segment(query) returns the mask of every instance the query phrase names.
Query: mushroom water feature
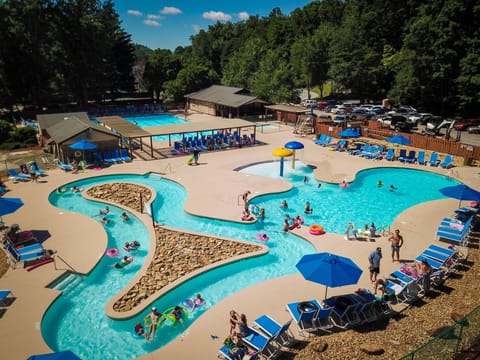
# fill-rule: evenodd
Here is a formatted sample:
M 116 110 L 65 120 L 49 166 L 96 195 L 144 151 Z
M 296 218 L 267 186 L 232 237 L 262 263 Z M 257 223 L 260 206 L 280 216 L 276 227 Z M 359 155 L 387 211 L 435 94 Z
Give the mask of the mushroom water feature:
M 292 169 L 295 169 L 295 164 L 296 150 L 299 150 L 304 148 L 304 145 L 301 143 L 297 141 L 292 141 L 287 143 L 283 146 L 287 149 L 293 150 L 292 151 Z
M 280 157 L 280 176 L 283 177 L 284 163 L 284 158 L 292 155 L 293 153 L 291 150 L 283 148 L 276 148 L 272 153 L 273 156 Z

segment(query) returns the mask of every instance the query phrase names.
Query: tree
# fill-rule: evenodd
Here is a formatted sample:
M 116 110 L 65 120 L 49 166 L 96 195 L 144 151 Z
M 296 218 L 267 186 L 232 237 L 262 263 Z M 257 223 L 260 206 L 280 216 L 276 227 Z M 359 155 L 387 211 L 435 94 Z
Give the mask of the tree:
M 173 55 L 171 51 L 166 49 L 158 49 L 153 52 L 148 61 L 145 67 L 144 80 L 146 86 L 148 90 L 156 100 L 159 100 L 160 93 L 165 89 L 165 83 L 176 78 L 180 69 L 180 63 Z
M 218 82 L 218 77 L 214 70 L 204 65 L 191 65 L 191 66 L 181 69 L 174 80 L 168 81 L 164 84 L 166 92 L 173 97 L 175 101 L 182 101 L 185 95 L 208 87 Z

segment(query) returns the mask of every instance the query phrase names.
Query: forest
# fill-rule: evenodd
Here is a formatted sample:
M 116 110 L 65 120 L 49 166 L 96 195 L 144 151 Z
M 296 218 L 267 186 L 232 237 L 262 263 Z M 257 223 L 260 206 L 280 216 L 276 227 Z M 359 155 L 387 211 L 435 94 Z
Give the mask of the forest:
M 321 93 L 327 84 L 335 95 L 348 95 L 362 100 L 378 102 L 387 97 L 396 105 L 407 104 L 438 115 L 478 116 L 480 107 L 480 2 L 476 0 L 318 0 L 284 15 L 279 8 L 273 8 L 267 17 L 252 16 L 246 21 L 217 23 L 191 37 L 191 45 L 174 49 L 150 49 L 131 42 L 130 36 L 122 27 L 113 2 L 90 0 L 4 0 L 0 4 L 0 106 L 11 110 L 16 103 L 41 108 L 60 102 L 71 102 L 84 106 L 93 101 L 100 103 L 133 91 L 146 91 L 153 97 L 164 91 L 168 101 L 182 101 L 184 95 L 215 84 L 246 88 L 255 96 L 274 103 L 291 102 L 297 98 L 297 89 L 317 87 Z

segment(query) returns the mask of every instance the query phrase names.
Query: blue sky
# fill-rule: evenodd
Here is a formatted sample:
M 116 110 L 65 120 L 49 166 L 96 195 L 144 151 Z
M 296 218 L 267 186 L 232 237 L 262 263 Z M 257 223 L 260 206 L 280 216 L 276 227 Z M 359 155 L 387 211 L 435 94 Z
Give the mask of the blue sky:
M 153 49 L 161 48 L 174 50 L 177 46 L 187 46 L 191 44 L 190 37 L 202 29 L 207 30 L 209 25 L 213 25 L 218 21 L 227 21 L 236 22 L 245 20 L 250 16 L 258 15 L 262 17 L 267 16 L 273 8 L 279 7 L 283 13 L 287 15 L 296 8 L 302 8 L 312 0 L 197 0 L 174 0 L 170 1 L 152 0 L 114 0 L 115 7 L 122 21 L 122 26 L 132 37 L 132 41 L 149 47 Z

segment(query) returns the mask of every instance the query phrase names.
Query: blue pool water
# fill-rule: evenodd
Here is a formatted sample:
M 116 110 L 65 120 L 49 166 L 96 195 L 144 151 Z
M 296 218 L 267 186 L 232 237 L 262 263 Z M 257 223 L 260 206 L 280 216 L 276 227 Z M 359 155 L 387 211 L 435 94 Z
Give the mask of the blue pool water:
M 134 318 L 123 321 L 113 321 L 104 315 L 105 304 L 132 279 L 143 263 L 148 250 L 148 234 L 142 223 L 131 213 L 128 225 L 118 220 L 122 210 L 112 206 L 109 216 L 115 221 L 105 227 L 109 238 L 108 247 L 122 248 L 125 240 L 139 239 L 143 246 L 135 257 L 135 261 L 122 271 L 112 268 L 115 260 L 106 256 L 90 274 L 75 281 L 75 285 L 66 288 L 64 292 L 46 313 L 42 322 L 42 333 L 49 346 L 58 351 L 70 349 L 82 358 L 129 359 L 151 352 L 179 336 L 188 336 L 188 325 L 215 303 L 241 289 L 262 281 L 296 272 L 295 265 L 303 254 L 315 252 L 314 248 L 306 242 L 289 233 L 284 235 L 281 231 L 285 212 L 279 208 L 281 200 L 286 199 L 289 204 L 288 212 L 294 214 L 301 213 L 305 199 L 309 200 L 314 208 L 313 215 L 305 217 L 307 223 L 324 223 L 327 231 L 344 232 L 347 221 L 387 223 L 407 207 L 425 201 L 442 198 L 439 188 L 456 184 L 453 180 L 440 176 L 413 170 L 393 169 L 368 170 L 361 172 L 348 189 L 341 189 L 331 184 L 323 184 L 319 189 L 310 168 L 299 163 L 294 171 L 287 170 L 285 178 L 293 183 L 294 189 L 286 193 L 268 195 L 255 198 L 251 202 L 266 206 L 268 216 L 263 224 L 243 224 L 192 216 L 183 212 L 183 205 L 186 194 L 182 186 L 154 175 L 119 175 L 98 177 L 75 182 L 68 185 L 85 188 L 106 182 L 121 181 L 150 185 L 158 194 L 153 207 L 155 220 L 176 228 L 258 242 L 255 235 L 261 231 L 269 234 L 270 240 L 266 243 L 271 250 L 267 255 L 234 263 L 201 275 L 185 283 L 155 302 L 154 306 L 161 310 L 171 307 L 200 292 L 208 302 L 208 306 L 187 320 L 185 325 L 164 326 L 158 330 L 155 340 L 150 343 L 132 336 L 132 330 L 136 321 L 141 321 L 148 311 Z M 60 195 L 53 193 L 50 197 L 51 203 L 59 207 L 91 216 L 98 213 L 101 204 L 83 199 L 79 194 Z M 247 168 L 241 171 L 276 177 L 278 162 Z M 391 180 L 398 188 L 397 192 L 391 193 L 385 188 L 377 188 L 376 183 L 381 179 L 387 185 Z M 415 192 L 407 190 L 412 188 L 409 178 L 415 183 Z M 383 206 L 377 207 L 376 201 L 384 201 Z M 303 180 L 305 175 L 309 180 L 306 185 Z M 125 233 L 129 233 L 129 239 L 125 239 Z M 369 207 L 375 207 L 377 214 Z
M 154 126 L 161 126 L 175 124 L 183 124 L 189 122 L 175 116 L 170 115 L 166 114 L 155 114 L 157 115 L 152 115 L 132 117 L 123 117 L 125 120 L 142 128 L 146 128 Z M 163 135 L 161 136 L 154 136 L 153 139 L 155 141 L 168 141 L 169 139 L 168 135 Z M 183 137 L 179 134 L 170 135 L 172 140 L 178 140 Z M 185 134 L 185 136 L 196 136 L 196 132 L 195 134 Z

